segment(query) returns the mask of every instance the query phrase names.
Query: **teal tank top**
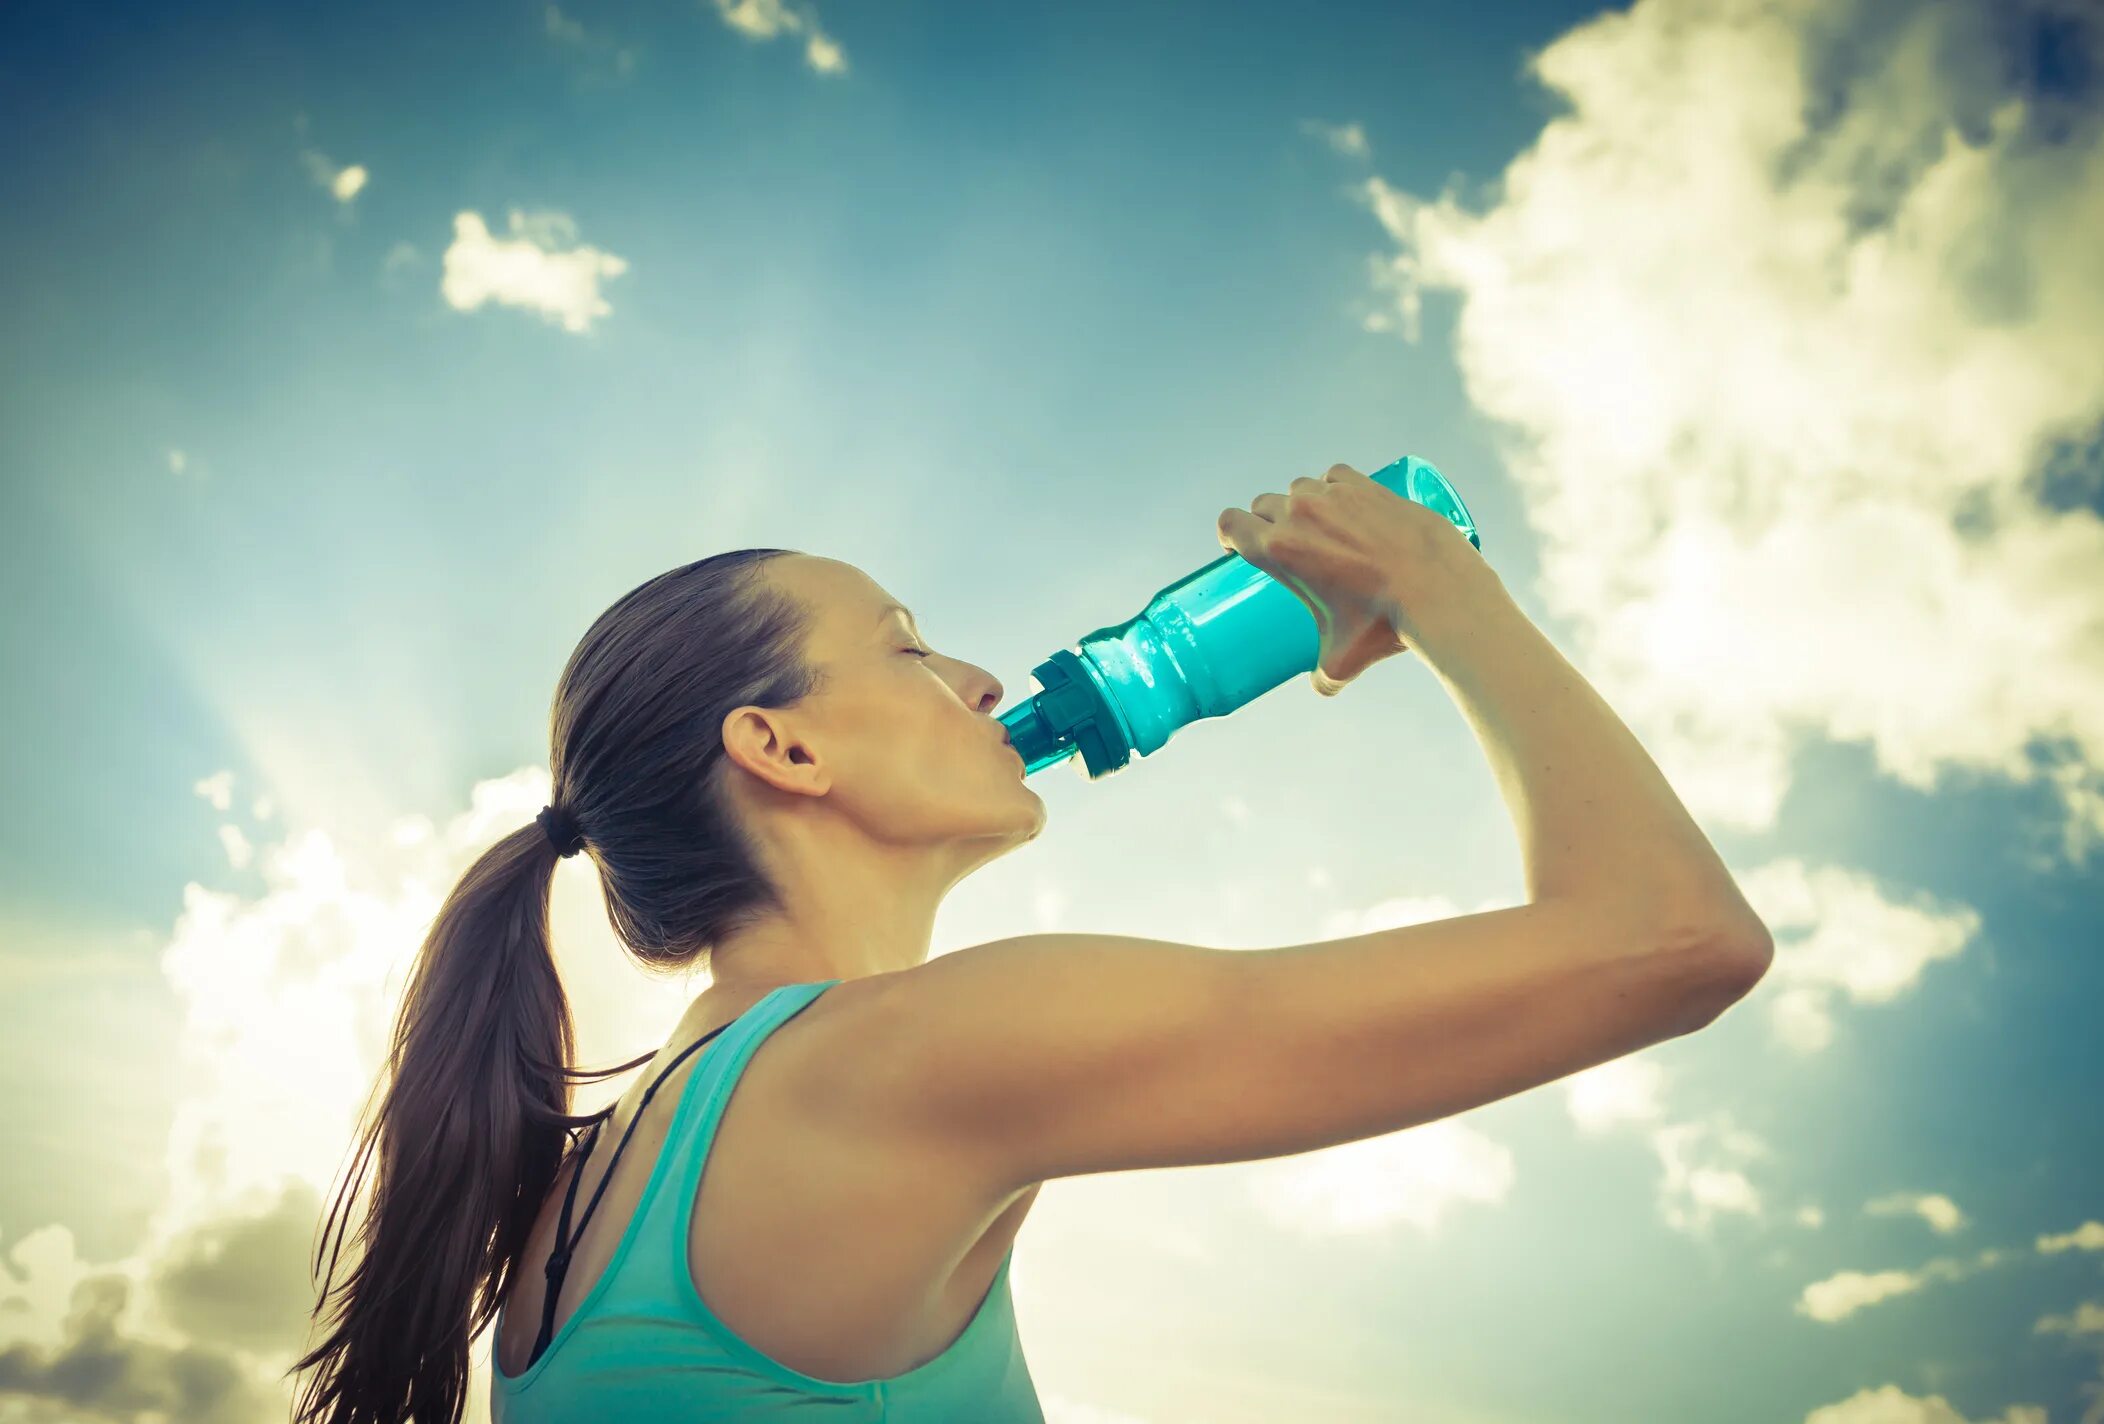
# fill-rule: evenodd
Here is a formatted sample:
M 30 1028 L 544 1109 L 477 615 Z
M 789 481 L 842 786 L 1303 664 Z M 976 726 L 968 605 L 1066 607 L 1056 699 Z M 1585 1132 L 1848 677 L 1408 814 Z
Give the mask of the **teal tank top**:
M 837 1424 L 1045 1424 L 1021 1345 L 1008 1288 L 1013 1247 L 1002 1262 L 981 1305 L 955 1341 L 938 1356 L 898 1376 L 854 1381 L 831 1381 L 807 1375 L 766 1355 L 733 1332 L 703 1302 L 687 1267 L 688 1228 L 702 1167 L 732 1087 L 761 1041 L 840 980 L 779 986 L 753 1005 L 703 1050 L 678 1098 L 666 1141 L 610 1263 L 540 1356 L 517 1376 L 507 1376 L 492 1357 L 492 1424 L 657 1424 L 661 1421 L 827 1420 Z

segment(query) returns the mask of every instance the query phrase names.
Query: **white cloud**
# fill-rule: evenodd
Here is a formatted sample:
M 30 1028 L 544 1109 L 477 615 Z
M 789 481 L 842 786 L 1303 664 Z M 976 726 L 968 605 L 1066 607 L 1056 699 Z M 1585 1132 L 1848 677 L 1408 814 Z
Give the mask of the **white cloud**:
M 838 44 L 829 37 L 819 33 L 813 33 L 806 42 L 806 60 L 813 69 L 821 73 L 843 73 L 847 67 L 844 52 Z
M 1692 1235 L 1701 1235 L 1717 1217 L 1727 1214 L 1759 1217 L 1764 1209 L 1760 1193 L 1743 1169 L 1753 1161 L 1771 1156 L 1771 1150 L 1754 1134 L 1734 1127 L 1727 1116 L 1720 1115 L 1711 1120 L 1674 1123 L 1652 1131 L 1651 1143 L 1664 1169 L 1658 1198 L 1661 1216 L 1670 1228 Z
M 1917 1215 L 1939 1234 L 1951 1234 L 1966 1226 L 1966 1217 L 1950 1198 L 1941 1194 L 1914 1194 L 1901 1192 L 1887 1195 L 1866 1202 L 1865 1213 L 1878 1216 Z
M 1342 125 L 1334 126 L 1310 119 L 1302 122 L 1301 131 L 1319 137 L 1338 153 L 1357 158 L 1370 157 L 1370 147 L 1362 125 L 1356 121 Z
M 2036 1241 L 2036 1249 L 2043 1254 L 2055 1254 L 2069 1250 L 2104 1251 L 2104 1222 L 2086 1220 L 2081 1226 L 2070 1232 L 2058 1235 L 2040 1235 Z
M 769 40 L 784 34 L 803 34 L 805 38 L 805 59 L 810 68 L 822 74 L 844 74 L 848 66 L 842 47 L 823 32 L 815 12 L 806 7 L 793 6 L 782 0 L 713 0 L 714 7 L 726 24 L 755 41 Z
M 1397 1132 L 1247 1166 L 1255 1202 L 1282 1227 L 1306 1235 L 1337 1235 L 1384 1230 L 1401 1222 L 1431 1234 L 1447 1211 L 1459 1204 L 1495 1204 L 1507 1197 L 1515 1176 L 1511 1151 L 1479 1131 L 1451 1118 Z
M 169 470 L 174 474 L 179 475 L 183 474 L 188 464 L 189 458 L 186 452 L 178 448 L 169 448 L 166 452 L 166 458 Z
M 46 1225 L 31 1231 L 5 1248 L 4 1269 L 0 1269 L 0 1349 L 22 1342 L 51 1349 L 61 1341 L 61 1323 L 68 1301 L 89 1269 L 78 1257 L 71 1231 L 60 1225 Z
M 1824 1211 L 1815 1204 L 1809 1204 L 1798 1209 L 1794 1218 L 1798 1224 L 1809 1229 L 1816 1229 L 1824 1224 L 1825 1216 Z
M 236 825 L 224 824 L 219 827 L 219 836 L 231 867 L 238 870 L 247 868 L 253 859 L 253 848 L 246 835 Z
M 1805 1287 L 1796 1308 L 1798 1312 L 1823 1323 L 1833 1323 L 1873 1304 L 1919 1290 L 1927 1281 L 1916 1272 L 1893 1270 L 1870 1273 L 1848 1270 Z
M 527 214 L 513 209 L 509 215 L 510 237 L 493 236 L 479 212 L 463 211 L 455 215 L 453 241 L 443 255 L 442 296 L 457 310 L 472 311 L 489 302 L 531 310 L 571 332 L 586 332 L 594 319 L 612 312 L 600 291 L 600 281 L 620 276 L 629 266 L 624 259 L 591 246 L 577 244 L 573 220 L 560 213 Z
M 1570 30 L 1531 58 L 1530 70 L 1568 104 L 1470 212 L 1450 190 L 1428 201 L 1372 179 L 1359 190 L 1396 246 L 1374 269 L 1404 337 L 1416 340 L 1425 291 L 1458 293 L 1454 346 L 1471 403 L 1491 422 L 1541 545 L 1542 593 L 1549 610 L 1576 625 L 1588 674 L 1635 725 L 1697 816 L 1768 828 L 1788 785 L 1794 741 L 1807 734 L 1867 744 L 1885 772 L 1926 793 L 1952 772 L 2051 782 L 2063 797 L 2063 852 L 2082 855 L 2104 829 L 2104 520 L 2086 508 L 2052 509 L 2028 482 L 2057 442 L 2084 439 L 2104 423 L 2104 277 L 2094 235 L 2104 228 L 2104 122 L 2005 94 L 1992 8 L 1957 0 L 1887 8 L 1842 0 L 1642 0 Z M 2045 767 L 2038 745 L 2057 740 L 2074 752 Z M 2072 27 L 2068 43 L 2095 43 L 2095 28 Z M 2066 118 L 2062 142 L 2038 135 Z
M 366 186 L 370 176 L 366 166 L 355 164 L 338 167 L 326 155 L 309 148 L 301 153 L 302 162 L 314 182 L 328 192 L 340 204 L 350 204 Z
M 1872 1305 L 1917 1291 L 1932 1282 L 1954 1282 L 2017 1259 L 2016 1253 L 2000 1248 L 1987 1248 L 1969 1258 L 1937 1257 L 1912 1270 L 1893 1269 L 1871 1272 L 1845 1270 L 1805 1287 L 1795 1308 L 1798 1313 L 1824 1323 L 1834 1323 Z
M 1968 1420 L 1939 1395 L 1921 1397 L 1911 1396 L 1897 1386 L 1888 1384 L 1875 1389 L 1865 1389 L 1837 1403 L 1816 1408 L 1807 1415 L 1804 1424 L 1969 1424 Z M 2048 1411 L 2042 1406 L 2015 1404 L 1994 1418 L 1980 1420 L 1977 1424 L 2048 1424 Z
M 1666 1072 L 1655 1060 L 1626 1055 L 1578 1072 L 1565 1079 L 1566 1104 L 1573 1120 L 1583 1132 L 1599 1133 L 1621 1124 L 1649 1122 L 1659 1119 L 1663 1114 L 1662 1095 Z
M 2104 1301 L 2083 1301 L 2072 1312 L 2065 1315 L 2044 1315 L 2034 1323 L 2034 1333 L 2047 1334 L 2064 1334 L 2074 1337 L 2097 1335 L 2104 1336 Z
M 233 774 L 231 770 L 224 769 L 193 783 L 192 790 L 205 799 L 215 809 L 223 812 L 228 810 L 231 805 Z
M 234 804 L 234 772 L 222 770 L 195 780 L 188 787 L 208 801 L 214 810 L 229 810 Z M 227 862 L 238 871 L 248 868 L 248 861 L 255 852 L 241 828 L 234 825 L 220 825 L 219 842 L 227 854 Z
M 1861 1004 L 1886 1004 L 1915 986 L 1927 965 L 1958 956 L 1979 932 L 1981 917 L 1967 905 L 1895 904 L 1863 875 L 1835 867 L 1811 867 L 1796 859 L 1782 859 L 1734 876 L 1749 902 L 1776 938 L 1775 962 L 1754 996 L 1767 1003 L 1772 1027 L 1783 1043 L 1803 1053 L 1827 1048 L 1834 1035 L 1833 1006 L 1838 998 Z

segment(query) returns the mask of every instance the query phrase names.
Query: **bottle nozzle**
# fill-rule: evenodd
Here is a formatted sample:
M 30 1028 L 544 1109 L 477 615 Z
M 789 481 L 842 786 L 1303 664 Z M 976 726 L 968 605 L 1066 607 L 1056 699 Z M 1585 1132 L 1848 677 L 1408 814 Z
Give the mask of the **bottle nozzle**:
M 1031 695 L 996 716 L 1008 730 L 1010 743 L 1025 762 L 1025 776 L 1067 758 L 1075 751 L 1075 744 L 1055 731 L 1041 712 L 1038 695 Z

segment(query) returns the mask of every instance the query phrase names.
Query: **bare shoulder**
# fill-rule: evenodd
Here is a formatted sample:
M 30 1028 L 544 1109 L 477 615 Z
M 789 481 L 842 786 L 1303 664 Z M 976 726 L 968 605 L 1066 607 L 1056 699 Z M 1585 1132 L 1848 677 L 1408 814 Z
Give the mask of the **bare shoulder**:
M 784 1184 L 771 1164 L 749 1183 L 764 1186 L 764 1198 L 748 1197 L 746 1222 L 776 1217 L 798 1243 L 810 1244 L 838 1222 L 860 1223 L 826 1260 L 854 1254 L 876 1278 L 890 1277 L 894 1295 L 910 1279 L 925 1296 L 929 1282 L 977 1268 L 959 1264 L 1016 1204 L 1020 1191 L 985 1171 L 983 1157 L 946 1134 L 928 1132 L 911 1102 L 918 1056 L 912 1043 L 914 1005 L 928 992 L 913 970 L 849 979 L 829 987 L 761 1045 L 768 1060 L 750 1084 L 746 1120 L 766 1137 L 765 1163 L 794 1159 L 808 1165 L 795 1184 Z M 882 1246 L 871 1245 L 867 1224 L 881 1221 Z M 1007 1239 L 1021 1217 L 1010 1215 Z

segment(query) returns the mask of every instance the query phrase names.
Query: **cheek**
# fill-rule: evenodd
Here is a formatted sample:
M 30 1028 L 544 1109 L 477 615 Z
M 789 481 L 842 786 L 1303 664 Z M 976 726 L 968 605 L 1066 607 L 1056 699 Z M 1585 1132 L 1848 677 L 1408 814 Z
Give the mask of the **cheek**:
M 855 742 L 854 775 L 859 788 L 870 796 L 885 798 L 895 805 L 940 801 L 971 777 L 970 747 L 961 743 L 954 726 L 914 698 L 889 706 L 863 726 Z
M 1002 756 L 992 744 L 992 729 L 973 725 L 972 715 L 934 673 L 902 654 L 900 683 L 866 699 L 852 716 L 853 736 L 849 751 L 856 794 L 874 809 L 882 803 L 899 809 L 911 804 L 936 812 L 966 808 L 984 801 L 988 786 L 999 779 Z
M 922 718 L 901 718 L 865 746 L 866 783 L 871 795 L 884 797 L 895 808 L 913 807 L 927 817 L 952 822 L 981 813 L 992 794 L 998 792 L 1003 769 L 994 747 L 973 735 L 975 728 L 959 725 L 958 709 L 953 705 L 945 716 L 939 707 Z

